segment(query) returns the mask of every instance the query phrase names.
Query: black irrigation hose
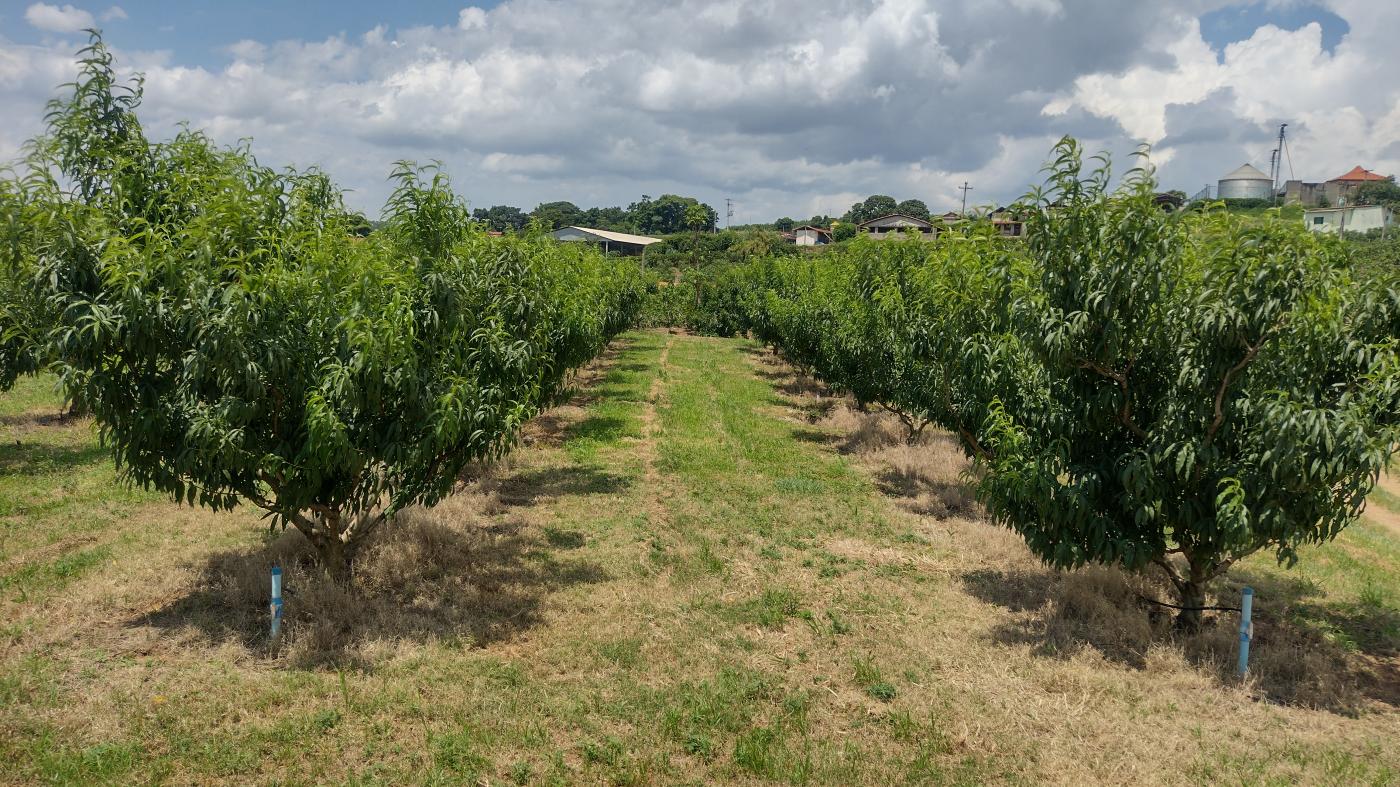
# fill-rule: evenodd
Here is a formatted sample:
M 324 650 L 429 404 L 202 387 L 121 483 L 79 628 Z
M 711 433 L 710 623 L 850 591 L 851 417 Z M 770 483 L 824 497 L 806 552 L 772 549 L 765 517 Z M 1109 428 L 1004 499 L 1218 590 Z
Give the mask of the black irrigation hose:
M 1179 610 L 1192 611 L 1229 611 L 1238 612 L 1243 611 L 1239 608 L 1235 607 L 1216 606 L 1190 607 L 1180 606 L 1158 601 L 1135 593 L 1136 597 L 1143 601 L 1160 606 Z

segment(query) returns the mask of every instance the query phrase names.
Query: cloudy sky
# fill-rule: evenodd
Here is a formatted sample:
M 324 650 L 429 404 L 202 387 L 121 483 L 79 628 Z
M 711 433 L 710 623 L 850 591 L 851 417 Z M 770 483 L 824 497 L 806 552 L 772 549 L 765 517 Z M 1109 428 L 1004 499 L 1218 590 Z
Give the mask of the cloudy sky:
M 102 27 L 122 66 L 146 73 L 145 126 L 167 137 L 183 119 L 228 143 L 251 137 L 260 160 L 272 165 L 321 165 L 350 191 L 349 202 L 375 215 L 386 192 L 384 177 L 395 159 L 441 160 L 473 207 L 566 199 L 583 206 L 627 204 L 643 194 L 683 193 L 723 209 L 726 196 L 737 201 L 735 223 L 840 212 L 870 192 L 924 199 L 934 211 L 956 207 L 964 180 L 975 203 L 1009 202 L 1033 182 L 1051 143 L 1065 133 L 1119 154 L 1150 142 L 1163 186 L 1193 192 L 1247 160 L 1266 171 L 1279 122 L 1289 123 L 1291 169 L 1300 179 L 1325 180 L 1360 164 L 1389 175 L 1400 171 L 1400 0 L 977 0 L 569 0 L 504 0 L 498 3 L 160 0 L 53 4 L 0 0 L 0 157 L 10 160 L 40 127 L 43 103 L 72 73 L 84 27 Z

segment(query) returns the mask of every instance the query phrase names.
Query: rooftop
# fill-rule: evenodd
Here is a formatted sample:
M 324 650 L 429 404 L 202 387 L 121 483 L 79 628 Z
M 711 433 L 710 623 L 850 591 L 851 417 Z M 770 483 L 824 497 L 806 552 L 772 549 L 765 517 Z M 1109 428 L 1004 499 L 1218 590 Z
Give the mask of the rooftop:
M 1269 176 L 1250 164 L 1246 163 L 1218 180 L 1222 181 L 1253 180 L 1257 180 L 1270 181 Z
M 596 236 L 601 239 L 613 242 L 645 246 L 655 243 L 661 242 L 661 239 L 650 237 L 593 228 L 577 226 L 569 226 L 560 229 L 565 230 L 570 229 Z
M 868 220 L 859 224 L 858 227 L 862 228 L 873 225 L 890 223 L 893 220 L 903 220 L 915 223 L 911 226 L 921 226 L 926 227 L 931 226 L 930 222 L 926 220 L 904 214 L 896 213 L 891 213 Z
M 1358 165 L 1350 171 L 1336 178 L 1331 181 L 1354 182 L 1386 181 L 1388 178 L 1367 170 Z

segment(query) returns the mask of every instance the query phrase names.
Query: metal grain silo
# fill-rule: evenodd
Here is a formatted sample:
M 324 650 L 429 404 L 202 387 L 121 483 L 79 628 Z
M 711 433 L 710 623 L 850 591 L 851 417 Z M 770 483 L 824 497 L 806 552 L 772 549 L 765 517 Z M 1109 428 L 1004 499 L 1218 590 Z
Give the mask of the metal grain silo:
M 1270 199 L 1273 195 L 1273 183 L 1269 176 L 1247 163 L 1218 180 L 1217 197 L 1221 199 Z

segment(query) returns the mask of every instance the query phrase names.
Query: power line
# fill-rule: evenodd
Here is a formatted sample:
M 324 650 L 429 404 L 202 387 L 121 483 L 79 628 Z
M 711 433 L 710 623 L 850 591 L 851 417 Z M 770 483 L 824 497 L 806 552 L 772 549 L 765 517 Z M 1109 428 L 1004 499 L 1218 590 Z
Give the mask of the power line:
M 974 189 L 965 181 L 959 188 L 962 192 L 962 207 L 960 216 L 965 217 L 966 211 L 967 192 Z

